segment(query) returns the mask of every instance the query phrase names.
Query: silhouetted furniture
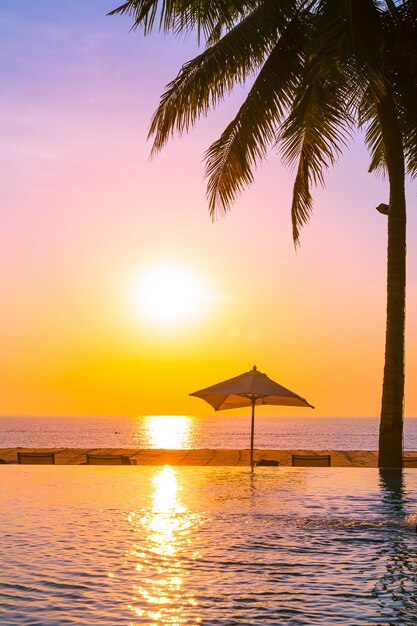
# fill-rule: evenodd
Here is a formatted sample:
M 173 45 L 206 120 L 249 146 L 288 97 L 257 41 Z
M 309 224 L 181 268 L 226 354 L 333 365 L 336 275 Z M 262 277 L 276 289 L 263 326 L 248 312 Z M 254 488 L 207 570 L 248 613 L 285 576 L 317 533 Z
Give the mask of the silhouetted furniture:
M 125 455 L 92 453 L 86 453 L 87 460 L 86 464 L 93 465 L 136 465 L 136 460 L 132 459 Z
M 275 459 L 259 459 L 261 460 L 257 461 L 256 466 L 279 466 L 279 461 Z
M 403 460 L 403 467 L 406 468 L 417 468 L 417 457 L 404 457 Z
M 320 455 L 322 456 L 316 455 L 312 456 L 302 455 L 292 455 L 292 466 L 302 466 L 306 467 L 315 466 L 331 466 L 331 455 Z
M 17 456 L 18 464 L 55 464 L 55 456 L 54 452 L 17 452 Z

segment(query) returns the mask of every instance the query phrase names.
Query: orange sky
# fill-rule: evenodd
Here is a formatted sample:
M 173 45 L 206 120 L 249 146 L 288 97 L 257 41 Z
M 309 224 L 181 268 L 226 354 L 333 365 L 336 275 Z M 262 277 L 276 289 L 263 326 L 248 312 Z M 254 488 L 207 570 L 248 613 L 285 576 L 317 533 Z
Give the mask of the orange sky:
M 1 307 L 0 312 L 0 415 L 63 415 L 210 414 L 210 408 L 187 393 L 250 369 L 253 365 L 315 404 L 317 416 L 378 415 L 381 394 L 385 319 L 386 221 L 373 207 L 387 200 L 387 183 L 367 174 L 368 159 L 360 137 L 328 178 L 326 189 L 315 192 L 315 215 L 302 233 L 300 249 L 293 251 L 289 213 L 293 174 L 282 168 L 274 153 L 257 173 L 254 186 L 239 199 L 230 215 L 211 224 L 205 199 L 203 153 L 231 118 L 240 93 L 182 140 L 174 140 L 156 160 L 148 162 L 147 128 L 165 84 L 174 77 L 181 64 L 196 52 L 196 45 L 156 35 L 144 41 L 140 32 L 129 33 L 129 20 L 104 15 L 118 3 L 98 0 L 58 3 L 51 1 L 5 0 L 0 8 L 3 91 L 0 102 L 3 122 L 0 145 L 2 210 L 0 216 Z M 141 314 L 141 276 L 163 265 L 193 272 L 204 286 L 200 311 L 190 319 L 165 323 Z M 417 390 L 413 383 L 417 366 L 417 308 L 416 185 L 408 189 L 409 217 L 406 415 L 417 416 Z M 305 414 L 305 409 L 263 408 L 263 414 Z

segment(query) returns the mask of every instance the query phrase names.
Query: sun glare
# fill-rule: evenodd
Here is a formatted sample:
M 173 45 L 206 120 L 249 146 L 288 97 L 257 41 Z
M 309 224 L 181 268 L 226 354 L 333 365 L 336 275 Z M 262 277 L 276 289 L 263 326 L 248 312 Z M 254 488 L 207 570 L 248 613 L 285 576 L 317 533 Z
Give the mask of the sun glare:
M 192 418 L 185 415 L 150 415 L 143 417 L 148 443 L 153 447 L 167 449 L 179 449 L 190 446 L 192 426 Z
M 136 303 L 136 309 L 142 318 L 155 323 L 168 324 L 191 320 L 199 315 L 203 311 L 204 301 L 207 297 L 207 290 L 202 278 L 191 271 L 180 267 L 172 266 L 163 266 L 149 269 L 140 276 L 134 288 L 134 296 Z

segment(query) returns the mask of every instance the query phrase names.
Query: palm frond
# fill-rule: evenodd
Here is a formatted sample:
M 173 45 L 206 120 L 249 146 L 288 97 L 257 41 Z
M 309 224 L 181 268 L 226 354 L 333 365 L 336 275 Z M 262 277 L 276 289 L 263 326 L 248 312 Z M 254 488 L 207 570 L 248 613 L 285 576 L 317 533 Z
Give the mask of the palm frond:
M 149 137 L 155 136 L 151 155 L 161 150 L 171 135 L 175 132 L 181 134 L 189 129 L 201 115 L 205 115 L 231 92 L 236 83 L 243 84 L 249 75 L 256 72 L 270 52 L 276 40 L 279 29 L 286 21 L 279 12 L 275 12 L 275 20 L 272 19 L 272 9 L 277 6 L 274 0 L 269 0 L 262 4 L 248 16 L 241 21 L 217 43 L 183 66 L 179 74 L 167 87 L 167 91 L 162 95 L 160 104 L 152 119 L 149 132 Z
M 303 16 L 297 16 L 288 25 L 258 75 L 245 101 L 234 120 L 230 123 L 218 140 L 213 143 L 207 151 L 205 157 L 206 161 L 207 195 L 209 202 L 209 209 L 212 219 L 218 212 L 226 212 L 239 193 L 253 182 L 253 171 L 257 164 L 265 158 L 268 146 L 275 144 L 277 137 L 277 132 L 290 105 L 303 68 L 304 56 L 301 52 L 305 46 L 305 34 L 302 22 Z
M 386 167 L 383 137 L 378 119 L 378 104 L 388 95 L 395 109 L 402 135 L 404 152 L 409 174 L 417 177 L 417 0 L 187 0 L 129 0 L 110 13 L 130 16 L 134 28 L 141 27 L 147 35 L 155 28 L 178 35 L 195 32 L 208 46 L 204 52 L 184 65 L 175 79 L 169 83 L 151 122 L 149 136 L 153 138 L 152 155 L 162 149 L 171 135 L 189 130 L 201 116 L 206 115 L 237 86 L 255 78 L 246 100 L 231 123 L 206 152 L 207 193 L 211 215 L 228 210 L 238 194 L 253 181 L 255 167 L 265 158 L 269 146 L 279 142 L 284 164 L 296 167 L 292 207 L 294 242 L 298 242 L 301 227 L 308 221 L 313 207 L 311 185 L 324 184 L 325 171 L 334 164 L 356 125 L 366 127 L 365 140 L 371 156 L 370 171 L 383 171 Z
M 374 116 L 371 120 L 367 128 L 365 136 L 365 141 L 371 156 L 371 162 L 368 171 L 377 173 L 378 174 L 383 174 L 386 169 L 386 164 L 383 139 L 378 118 L 375 113 Z
M 384 41 L 382 22 L 383 18 L 382 3 L 376 0 L 321 0 L 315 23 L 316 29 L 316 38 L 315 47 L 316 53 L 324 63 L 345 68 L 349 66 L 356 73 L 356 85 L 371 86 L 376 98 L 385 94 L 385 83 L 383 73 L 383 63 Z
M 165 32 L 172 32 L 176 34 L 192 32 L 195 28 L 200 40 L 202 33 L 207 40 L 218 27 L 229 29 L 248 12 L 248 3 L 240 0 L 201 0 L 197 2 L 192 0 L 129 0 L 109 13 L 108 15 L 128 15 L 132 20 L 134 29 L 142 27 L 146 36 L 156 27 Z
M 416 3 L 407 0 L 396 7 L 395 15 L 384 21 L 386 45 L 386 55 L 385 64 L 387 76 L 391 89 L 403 138 L 403 145 L 408 174 L 413 178 L 417 176 L 417 44 L 417 10 Z
M 351 97 L 346 88 L 346 81 L 343 74 L 337 74 L 333 68 L 329 73 L 326 67 L 322 67 L 318 59 L 313 58 L 305 71 L 304 78 L 297 89 L 296 100 L 287 119 L 283 125 L 281 137 L 281 152 L 285 165 L 291 166 L 298 161 L 297 172 L 293 191 L 292 216 L 294 241 L 297 244 L 301 227 L 306 224 L 310 216 L 312 208 L 310 185 L 324 185 L 324 171 L 334 165 L 343 148 L 348 145 L 354 125 Z
M 303 151 L 299 157 L 297 172 L 293 188 L 293 195 L 291 209 L 293 240 L 296 247 L 299 243 L 300 231 L 301 227 L 308 222 L 313 209 L 313 199 L 310 190 L 310 170 L 309 163 Z

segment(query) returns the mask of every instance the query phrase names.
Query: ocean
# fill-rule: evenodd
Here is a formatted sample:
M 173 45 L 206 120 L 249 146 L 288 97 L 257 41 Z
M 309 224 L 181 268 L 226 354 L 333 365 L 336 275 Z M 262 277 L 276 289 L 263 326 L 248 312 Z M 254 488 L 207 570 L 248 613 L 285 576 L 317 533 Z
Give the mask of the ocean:
M 11 417 L 0 417 L 0 447 L 45 447 L 98 448 L 103 447 L 124 448 L 207 449 L 247 449 L 250 445 L 250 415 L 237 416 L 219 413 L 209 417 L 201 417 L 181 415 L 169 415 L 105 417 L 37 417 L 33 416 Z M 378 450 L 378 417 L 325 418 L 315 417 L 274 417 L 256 416 L 254 445 L 256 449 Z M 417 418 L 405 418 L 404 435 L 404 451 L 417 451 Z

